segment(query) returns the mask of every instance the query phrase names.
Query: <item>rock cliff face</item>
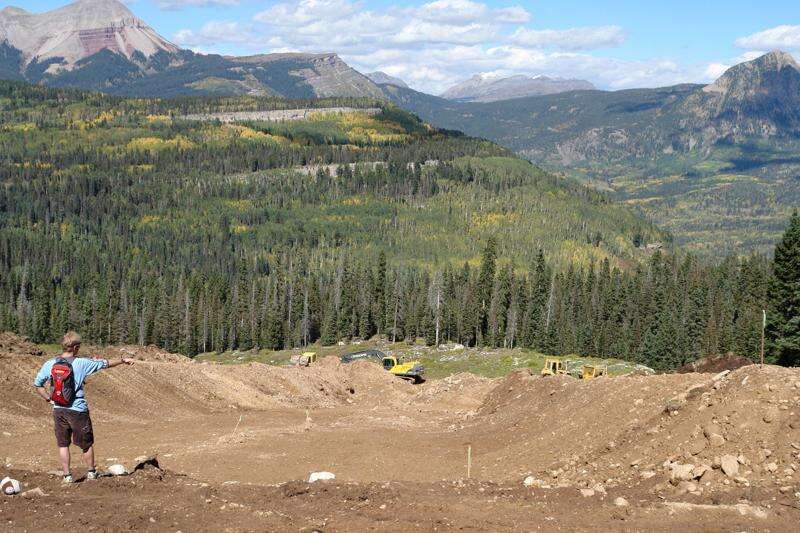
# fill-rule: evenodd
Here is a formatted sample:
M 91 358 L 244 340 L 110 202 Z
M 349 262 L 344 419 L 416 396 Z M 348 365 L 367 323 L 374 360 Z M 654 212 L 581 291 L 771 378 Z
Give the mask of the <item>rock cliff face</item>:
M 289 75 L 302 79 L 314 91 L 310 96 L 324 97 L 335 96 L 371 97 L 380 98 L 383 93 L 368 77 L 358 72 L 345 63 L 338 55 L 333 53 L 321 54 L 286 53 L 226 58 L 236 63 L 257 68 L 273 68 L 281 64 L 285 64 Z
M 40 14 L 31 14 L 20 8 L 10 7 L 0 12 L 0 40 L 19 50 L 26 66 L 35 61 L 41 63 L 50 60 L 49 73 L 73 68 L 76 63 L 106 49 L 130 59 L 139 52 L 146 59 L 160 51 L 175 52 L 179 49 L 161 37 L 143 21 L 139 19 L 124 5 L 116 0 L 80 0 L 61 8 Z
M 62 8 L 39 14 L 30 13 L 21 8 L 9 7 L 0 11 L 0 78 L 24 80 L 58 86 L 67 86 L 132 96 L 175 96 L 193 94 L 280 96 L 292 98 L 325 97 L 330 96 L 383 97 L 381 89 L 367 77 L 354 70 L 335 54 L 270 54 L 242 57 L 197 54 L 177 47 L 162 37 L 118 0 L 79 0 Z
M 679 109 L 685 115 L 684 126 L 706 127 L 710 125 L 716 129 L 718 137 L 729 136 L 741 137 L 746 136 L 770 137 L 791 131 L 800 130 L 800 66 L 789 53 L 773 51 L 754 60 L 733 66 L 716 81 L 691 95 Z
M 531 77 L 520 75 L 503 78 L 489 76 L 479 74 L 450 88 L 441 95 L 443 98 L 468 102 L 490 102 L 530 96 L 553 94 L 576 90 L 591 90 L 596 88 L 588 81 L 573 79 L 550 78 L 545 76 L 537 76 Z

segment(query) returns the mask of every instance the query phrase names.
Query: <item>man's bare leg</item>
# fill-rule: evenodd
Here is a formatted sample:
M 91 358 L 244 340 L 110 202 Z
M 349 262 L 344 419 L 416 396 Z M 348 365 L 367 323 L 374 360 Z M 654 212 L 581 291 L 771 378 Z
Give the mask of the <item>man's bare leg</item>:
M 69 447 L 59 447 L 59 456 L 62 467 L 62 470 L 65 476 L 70 474 L 70 452 Z
M 90 448 L 83 453 L 83 459 L 87 469 L 91 471 L 95 470 L 95 464 L 94 449 L 92 445 Z

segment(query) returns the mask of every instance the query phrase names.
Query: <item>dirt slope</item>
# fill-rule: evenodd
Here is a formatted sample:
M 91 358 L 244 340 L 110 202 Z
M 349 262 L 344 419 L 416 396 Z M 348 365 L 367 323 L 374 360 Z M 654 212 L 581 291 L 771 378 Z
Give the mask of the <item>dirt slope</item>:
M 496 386 L 464 433 L 484 448 L 480 473 L 494 472 L 491 478 L 518 477 L 530 471 L 545 484 L 591 488 L 600 483 L 604 488 L 644 484 L 662 495 L 682 492 L 713 493 L 726 492 L 733 483 L 746 487 L 758 486 L 793 494 L 798 486 L 800 457 L 800 370 L 750 365 L 728 373 L 615 377 L 585 382 L 566 377 L 543 379 L 522 371 L 511 375 Z M 736 458 L 736 475 L 725 475 L 719 467 L 724 456 Z M 675 479 L 673 470 L 687 464 L 699 474 Z
M 86 351 L 98 356 L 135 356 L 139 363 L 93 375 L 86 386 L 98 439 L 98 461 L 101 467 L 156 452 L 167 471 L 68 487 L 71 502 L 130 500 L 130 507 L 119 515 L 104 507 L 82 516 L 73 508 L 62 511 L 82 523 L 107 529 L 270 530 L 321 528 L 326 531 L 473 528 L 478 530 L 585 529 L 696 529 L 784 531 L 800 514 L 800 370 L 752 365 L 715 375 L 698 373 L 611 377 L 582 381 L 567 377 L 543 378 L 523 370 L 496 381 L 462 373 L 414 387 L 366 361 L 345 365 L 330 357 L 309 368 L 282 368 L 260 364 L 226 365 L 199 363 L 152 348 L 122 347 Z M 45 530 L 45 519 L 62 500 L 56 482 L 44 473 L 55 467 L 48 407 L 31 392 L 31 379 L 46 357 L 21 339 L 0 335 L 0 460 L 5 459 L 4 476 L 10 472 L 56 496 L 31 500 L 0 498 L 0 521 L 27 530 Z M 320 469 L 337 473 L 336 483 L 312 487 L 301 481 Z M 465 482 L 467 449 L 471 449 L 471 480 Z M 625 497 L 627 505 L 615 506 L 616 497 Z

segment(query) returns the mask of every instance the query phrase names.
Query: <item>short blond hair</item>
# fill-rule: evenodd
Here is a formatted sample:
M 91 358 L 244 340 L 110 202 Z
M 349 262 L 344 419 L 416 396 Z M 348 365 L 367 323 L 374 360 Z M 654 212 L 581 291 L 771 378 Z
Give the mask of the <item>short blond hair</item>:
M 75 347 L 81 345 L 81 336 L 77 332 L 73 331 L 68 331 L 63 337 L 61 342 L 62 348 L 66 351 L 72 350 Z

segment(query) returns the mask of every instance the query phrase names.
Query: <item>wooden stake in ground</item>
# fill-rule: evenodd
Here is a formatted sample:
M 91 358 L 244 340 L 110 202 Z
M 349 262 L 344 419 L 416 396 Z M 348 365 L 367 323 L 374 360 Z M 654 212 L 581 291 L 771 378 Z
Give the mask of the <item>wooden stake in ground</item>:
M 232 439 L 235 435 L 238 428 L 242 421 L 244 415 L 240 415 L 240 416 L 236 425 L 232 433 L 230 438 Z
M 471 475 L 471 445 L 468 445 L 467 452 L 467 479 L 470 479 Z
M 763 315 L 762 323 L 761 338 L 760 361 L 761 365 L 764 365 L 765 341 L 766 316 L 766 310 L 762 310 Z

